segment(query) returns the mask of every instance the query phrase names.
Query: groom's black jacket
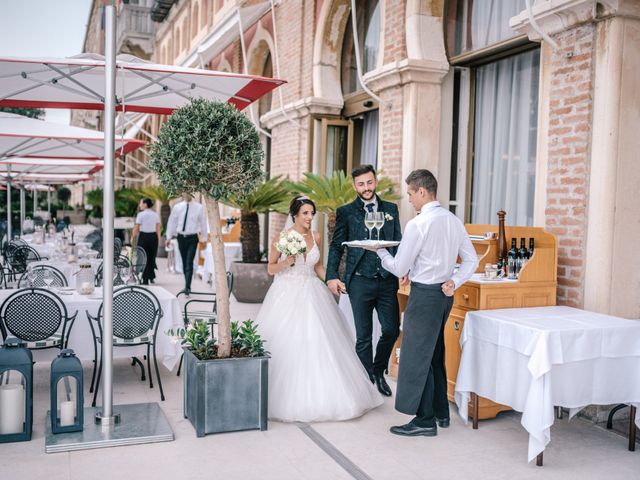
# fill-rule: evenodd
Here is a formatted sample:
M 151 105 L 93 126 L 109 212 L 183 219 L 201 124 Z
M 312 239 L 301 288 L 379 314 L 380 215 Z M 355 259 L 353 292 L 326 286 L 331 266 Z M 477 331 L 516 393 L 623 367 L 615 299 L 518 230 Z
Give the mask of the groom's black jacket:
M 337 209 L 336 216 L 335 228 L 329 251 L 327 266 L 326 281 L 339 278 L 338 269 L 344 250 L 343 241 L 363 240 L 368 238 L 368 231 L 364 224 L 365 210 L 363 201 L 359 197 L 351 203 Z M 401 233 L 398 210 L 397 206 L 393 203 L 384 201 L 377 197 L 377 211 L 385 213 L 386 220 L 380 234 L 380 240 L 401 241 Z M 344 282 L 348 291 L 350 282 L 362 261 L 367 251 L 361 248 L 347 248 L 347 255 Z M 389 248 L 390 254 L 395 255 L 396 247 Z

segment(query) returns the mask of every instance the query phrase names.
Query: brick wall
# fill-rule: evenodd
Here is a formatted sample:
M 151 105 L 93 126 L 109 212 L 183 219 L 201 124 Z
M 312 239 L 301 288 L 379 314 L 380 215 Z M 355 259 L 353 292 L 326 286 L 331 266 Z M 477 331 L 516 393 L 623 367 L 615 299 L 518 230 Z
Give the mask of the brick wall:
M 406 47 L 406 27 L 405 22 L 406 0 L 387 0 L 384 5 L 384 46 L 383 63 L 385 64 L 401 60 L 407 58 Z
M 561 33 L 555 36 L 561 50 L 552 54 L 550 102 L 549 106 L 548 165 L 546 219 L 546 228 L 557 236 L 558 244 L 558 304 L 581 307 L 583 303 L 583 289 L 585 265 L 590 144 L 593 101 L 593 59 L 595 26 L 591 23 Z

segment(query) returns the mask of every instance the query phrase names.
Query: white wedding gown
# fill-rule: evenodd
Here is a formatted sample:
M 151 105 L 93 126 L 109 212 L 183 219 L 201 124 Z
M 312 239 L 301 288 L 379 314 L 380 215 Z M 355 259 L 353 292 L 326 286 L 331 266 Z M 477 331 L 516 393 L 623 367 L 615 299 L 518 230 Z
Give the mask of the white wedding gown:
M 276 275 L 256 319 L 261 335 L 266 341 L 265 347 L 271 354 L 269 365 L 269 417 L 274 420 L 311 422 L 352 419 L 359 416 L 383 403 L 383 399 L 370 381 L 366 372 L 355 352 L 354 345 L 338 307 L 330 291 L 314 272 L 314 267 L 321 255 L 315 242 L 306 259 L 298 254 L 295 265 Z

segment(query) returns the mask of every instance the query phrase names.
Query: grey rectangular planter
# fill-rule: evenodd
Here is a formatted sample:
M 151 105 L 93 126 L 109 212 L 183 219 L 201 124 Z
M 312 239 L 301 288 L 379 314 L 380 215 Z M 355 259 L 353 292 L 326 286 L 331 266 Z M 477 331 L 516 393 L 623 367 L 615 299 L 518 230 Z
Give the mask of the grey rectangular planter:
M 268 357 L 251 357 L 207 360 L 199 360 L 188 348 L 184 348 L 184 415 L 194 426 L 198 437 L 211 433 L 227 432 L 254 429 L 267 430 L 268 384 Z

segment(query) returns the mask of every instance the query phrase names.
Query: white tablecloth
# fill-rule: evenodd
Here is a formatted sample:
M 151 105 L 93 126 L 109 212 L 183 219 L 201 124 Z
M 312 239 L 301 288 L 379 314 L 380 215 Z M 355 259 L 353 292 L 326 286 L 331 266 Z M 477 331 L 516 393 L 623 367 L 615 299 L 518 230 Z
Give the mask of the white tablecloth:
M 33 262 L 29 265 L 47 265 L 52 266 L 62 272 L 66 278 L 69 286 L 72 287 L 76 287 L 76 280 L 77 276 L 75 274 L 80 270 L 79 265 L 81 263 L 90 263 L 92 267 L 92 271 L 94 278 L 102 261 L 102 259 L 93 258 L 95 259 L 84 259 L 79 262 L 70 263 L 62 261 L 57 261 L 45 260 Z
M 517 309 L 505 309 L 468 312 L 461 336 L 462 354 L 456 382 L 455 398 L 461 416 L 466 423 L 468 415 L 468 401 L 472 392 L 501 404 L 507 405 L 523 413 L 521 423 L 529 433 L 528 461 L 532 461 L 550 442 L 550 428 L 554 421 L 554 405 L 571 408 L 571 416 L 586 406 L 592 404 L 640 403 L 640 321 L 629 320 L 568 307 L 557 306 Z M 637 421 L 640 428 L 640 416 Z
M 165 333 L 170 329 L 184 326 L 180 309 L 180 305 L 176 297 L 162 287 L 154 286 L 146 287 L 158 298 L 163 314 L 158 327 L 156 350 L 157 354 L 167 369 L 172 370 L 179 360 L 182 353 L 181 345 Z M 62 295 L 54 290 L 65 304 L 70 316 L 78 312 L 69 337 L 69 348 L 73 349 L 78 357 L 84 361 L 92 361 L 94 357 L 92 334 L 86 312 L 96 316 L 102 300 L 93 298 L 75 293 L 71 295 Z M 146 354 L 146 346 L 139 347 L 113 348 L 114 358 L 127 357 Z M 59 349 L 47 349 L 34 352 L 34 361 L 50 361 L 59 353 Z M 0 303 L 10 296 L 15 290 L 0 290 Z M 95 293 L 99 295 L 99 288 Z

